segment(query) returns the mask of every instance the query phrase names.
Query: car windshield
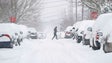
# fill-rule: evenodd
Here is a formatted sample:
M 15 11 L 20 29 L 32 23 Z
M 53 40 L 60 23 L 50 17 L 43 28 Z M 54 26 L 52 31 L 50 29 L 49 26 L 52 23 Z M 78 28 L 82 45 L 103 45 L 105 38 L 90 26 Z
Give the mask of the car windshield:
M 3 41 L 9 41 L 11 40 L 7 37 L 5 36 L 1 36 L 3 37 L 0 37 L 0 42 L 3 42 L 1 41 L 5 42 Z

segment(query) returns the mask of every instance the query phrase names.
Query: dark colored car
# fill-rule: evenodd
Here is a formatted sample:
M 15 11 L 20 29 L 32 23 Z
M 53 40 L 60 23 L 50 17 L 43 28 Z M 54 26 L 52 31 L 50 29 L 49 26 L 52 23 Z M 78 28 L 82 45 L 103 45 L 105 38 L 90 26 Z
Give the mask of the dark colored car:
M 30 38 L 33 39 L 37 39 L 37 33 L 35 33 L 31 32 L 30 34 Z
M 1 34 L 0 37 L 0 48 L 13 48 L 13 43 L 10 36 L 7 34 Z

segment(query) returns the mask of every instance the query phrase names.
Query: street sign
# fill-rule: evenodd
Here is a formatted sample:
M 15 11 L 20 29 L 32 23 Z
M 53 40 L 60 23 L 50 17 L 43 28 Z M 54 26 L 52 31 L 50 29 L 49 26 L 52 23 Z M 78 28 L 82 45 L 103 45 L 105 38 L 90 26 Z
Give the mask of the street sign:
M 15 23 L 16 21 L 16 17 L 10 17 L 10 21 L 11 23 Z
M 91 12 L 91 17 L 92 19 L 96 19 L 98 15 L 98 13 L 96 12 Z

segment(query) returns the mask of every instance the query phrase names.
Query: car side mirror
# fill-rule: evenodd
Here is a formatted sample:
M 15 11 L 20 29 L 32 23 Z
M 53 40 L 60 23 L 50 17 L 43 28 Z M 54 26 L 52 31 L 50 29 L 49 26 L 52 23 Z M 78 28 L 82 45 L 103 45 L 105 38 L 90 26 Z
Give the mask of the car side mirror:
M 79 32 L 82 34 L 84 34 L 84 31 Z
M 98 32 L 99 37 L 100 36 L 103 36 L 103 33 L 102 32 Z
M 88 31 L 92 31 L 92 27 L 88 27 L 87 30 Z

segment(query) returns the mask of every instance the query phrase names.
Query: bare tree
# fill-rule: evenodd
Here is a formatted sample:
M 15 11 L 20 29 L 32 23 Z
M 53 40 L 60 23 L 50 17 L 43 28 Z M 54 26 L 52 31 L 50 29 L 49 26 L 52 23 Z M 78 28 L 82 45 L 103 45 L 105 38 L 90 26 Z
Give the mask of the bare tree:
M 0 17 L 4 23 L 4 21 L 9 22 L 10 22 L 9 18 L 11 17 L 15 17 L 16 19 L 16 23 L 17 23 L 24 20 L 25 21 L 26 21 L 32 18 L 32 19 L 36 17 L 38 18 L 40 12 L 40 8 L 39 7 L 41 3 L 41 0 L 0 0 Z
M 87 6 L 89 8 L 98 12 L 98 14 L 105 13 L 112 11 L 111 8 L 112 10 L 112 5 L 109 0 L 82 0 L 83 4 Z

